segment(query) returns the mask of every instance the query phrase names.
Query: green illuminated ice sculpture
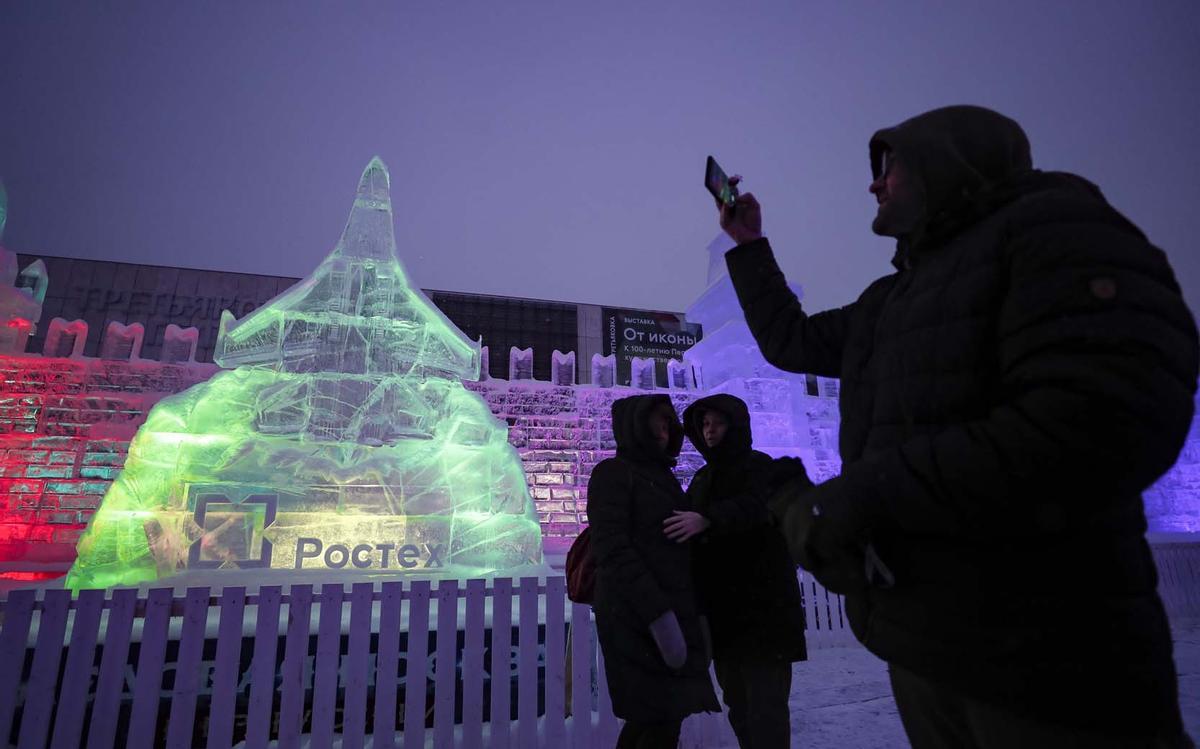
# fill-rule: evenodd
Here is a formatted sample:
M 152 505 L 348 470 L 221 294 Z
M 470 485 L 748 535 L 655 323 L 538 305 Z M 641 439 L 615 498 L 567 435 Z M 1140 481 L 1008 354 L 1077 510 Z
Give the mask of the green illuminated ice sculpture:
M 542 562 L 541 533 L 517 452 L 508 444 L 506 428 L 461 381 L 479 377 L 480 351 L 408 280 L 396 253 L 387 168 L 377 157 L 365 168 L 342 240 L 312 275 L 239 321 L 223 313 L 214 360 L 228 371 L 156 405 L 130 445 L 128 460 L 78 543 L 78 557 L 65 582 L 72 589 L 133 585 L 196 570 L 337 570 L 386 575 L 398 573 L 469 576 L 492 573 Z

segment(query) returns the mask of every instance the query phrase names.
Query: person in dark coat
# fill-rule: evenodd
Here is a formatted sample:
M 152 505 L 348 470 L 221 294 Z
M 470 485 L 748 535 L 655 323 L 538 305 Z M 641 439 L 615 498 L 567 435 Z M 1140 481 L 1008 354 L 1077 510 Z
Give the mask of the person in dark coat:
M 593 608 L 614 714 L 626 721 L 616 745 L 620 748 L 676 747 L 683 719 L 693 713 L 720 710 L 708 671 L 710 659 L 693 583 L 689 546 L 668 540 L 662 530 L 664 521 L 676 511 L 688 509 L 687 498 L 671 470 L 683 442 L 682 428 L 669 398 L 663 394 L 623 398 L 613 403 L 612 420 L 618 455 L 595 465 L 588 483 L 588 516 L 596 578 Z
M 828 587 L 845 593 L 850 624 L 864 645 L 889 663 L 894 693 L 907 734 L 916 747 L 1185 746 L 1168 623 L 1157 589 L 1141 494 L 1175 462 L 1192 420 L 1198 368 L 1197 329 L 1166 257 L 1088 181 L 1073 175 L 1032 169 L 1029 142 L 1017 122 L 983 107 L 956 106 L 933 110 L 873 135 L 869 148 L 878 211 L 872 230 L 897 239 L 893 273 L 876 281 L 848 306 L 809 315 L 788 288 L 761 229 L 761 209 L 752 195 L 743 195 L 720 222 L 738 244 L 725 257 L 749 327 L 768 361 L 785 370 L 841 378 L 841 475 L 806 491 L 786 492 L 771 502 L 795 558 Z
M 710 625 L 715 669 L 732 726 L 742 749 L 788 748 L 790 744 L 789 699 L 792 681 L 792 662 L 806 659 L 805 621 L 796 569 L 781 533 L 769 520 L 766 501 L 777 474 L 775 460 L 753 449 L 749 410 L 744 402 L 732 395 L 718 394 L 698 400 L 684 411 L 684 433 L 707 462 L 695 475 L 687 490 L 692 510 L 677 513 L 663 525 L 668 537 L 681 543 L 692 539 L 693 569 L 702 609 Z M 800 477 L 807 478 L 797 460 Z

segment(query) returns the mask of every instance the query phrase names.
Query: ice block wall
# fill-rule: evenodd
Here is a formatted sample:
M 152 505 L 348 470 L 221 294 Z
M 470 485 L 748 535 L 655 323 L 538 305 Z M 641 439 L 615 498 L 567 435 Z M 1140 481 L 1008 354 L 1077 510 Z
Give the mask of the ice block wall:
M 212 366 L 22 355 L 0 357 L 0 562 L 71 562 L 80 533 L 124 463 L 130 440 L 148 411 L 161 397 L 187 389 L 218 371 Z M 547 544 L 565 546 L 586 521 L 586 483 L 593 465 L 612 454 L 610 411 L 612 400 L 638 392 L 627 388 L 569 387 L 534 381 L 490 380 L 465 384 L 482 397 L 492 412 L 509 425 L 509 442 L 518 450 Z M 1176 466 L 1144 496 L 1152 532 L 1200 532 L 1200 429 L 1196 426 Z M 805 405 L 818 425 L 809 440 L 827 440 L 833 399 L 809 396 Z M 686 482 L 699 466 L 700 458 L 686 445 L 677 474 Z M 699 392 L 672 392 L 680 410 L 697 397 Z
M 170 364 L 154 361 L 112 361 L 95 358 L 66 358 L 23 355 L 0 357 L 0 562 L 16 561 L 43 562 L 71 561 L 81 532 L 124 463 L 129 443 L 151 407 L 165 396 L 180 392 L 210 378 L 218 369 L 212 364 Z

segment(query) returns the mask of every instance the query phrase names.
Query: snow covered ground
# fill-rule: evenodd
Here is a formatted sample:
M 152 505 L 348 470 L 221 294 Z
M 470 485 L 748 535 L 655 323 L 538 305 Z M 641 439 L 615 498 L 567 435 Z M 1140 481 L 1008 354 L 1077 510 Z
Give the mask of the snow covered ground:
M 908 746 L 891 693 L 885 664 L 861 647 L 841 647 L 810 651 L 810 661 L 795 664 L 791 700 L 793 735 L 792 747 L 807 748 L 869 749 Z M 1184 720 L 1187 731 L 1194 739 L 1200 738 L 1200 620 L 1172 622 L 1175 642 L 1175 655 Z
M 792 749 L 886 749 L 909 746 L 892 697 L 885 664 L 858 645 L 811 650 L 811 660 L 795 665 L 791 699 Z M 1172 622 L 1175 638 L 1175 653 L 1185 728 L 1193 738 L 1200 737 L 1200 620 Z M 691 717 L 689 721 L 700 719 L 704 725 L 685 728 L 681 747 L 736 747 L 723 716 L 708 715 Z M 431 735 L 427 733 L 426 748 L 435 749 Z M 309 749 L 308 737 L 303 737 L 300 746 Z M 487 745 L 489 726 L 484 725 L 484 738 Z M 366 747 L 374 746 L 369 737 Z M 515 735 L 509 745 L 516 746 Z M 342 745 L 335 741 L 334 749 Z

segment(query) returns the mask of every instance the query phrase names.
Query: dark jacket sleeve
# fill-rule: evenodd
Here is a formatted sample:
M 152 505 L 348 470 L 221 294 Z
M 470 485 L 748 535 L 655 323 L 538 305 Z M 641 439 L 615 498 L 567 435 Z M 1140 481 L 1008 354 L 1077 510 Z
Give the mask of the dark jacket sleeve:
M 610 459 L 597 465 L 590 476 L 588 484 L 588 515 L 591 538 L 590 550 L 600 575 L 613 583 L 608 589 L 619 595 L 647 626 L 670 608 L 668 599 L 639 552 L 633 545 L 632 528 L 632 506 L 633 500 L 631 470 Z
M 765 359 L 773 365 L 786 371 L 808 373 L 830 377 L 840 377 L 842 358 L 848 320 L 854 304 L 810 315 L 805 312 L 796 296 L 788 287 L 767 240 L 763 238 L 738 246 L 726 253 L 726 261 L 730 276 L 747 323 Z
M 718 535 L 745 531 L 767 523 L 769 518 L 767 504 L 771 465 L 770 459 L 765 455 L 760 459 L 756 455 L 747 460 L 745 474 L 745 482 L 733 493 L 727 496 L 711 496 L 705 515 L 711 523 L 708 533 Z
M 1136 496 L 1172 466 L 1185 440 L 1193 416 L 1198 364 L 1197 329 L 1164 254 L 1130 231 L 1106 223 L 1044 223 L 1018 234 L 1006 248 L 1009 287 L 1001 308 L 997 333 L 1002 397 L 984 419 L 949 426 L 844 467 L 843 475 L 813 489 L 817 503 L 855 517 L 849 525 L 863 527 L 885 520 L 907 531 L 1018 535 L 1061 531 L 1111 508 L 1104 505 Z M 802 508 L 791 506 L 785 513 L 783 527 L 803 528 Z

